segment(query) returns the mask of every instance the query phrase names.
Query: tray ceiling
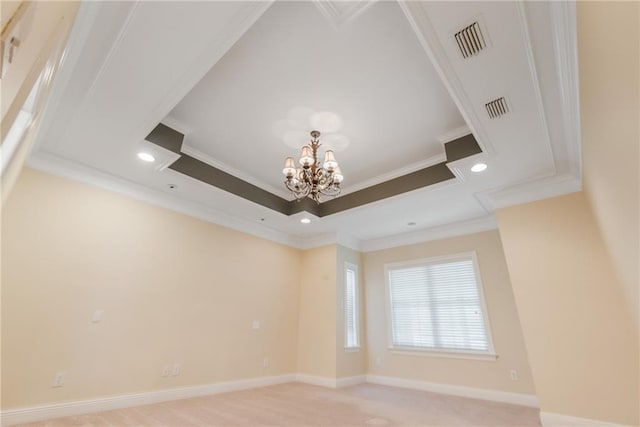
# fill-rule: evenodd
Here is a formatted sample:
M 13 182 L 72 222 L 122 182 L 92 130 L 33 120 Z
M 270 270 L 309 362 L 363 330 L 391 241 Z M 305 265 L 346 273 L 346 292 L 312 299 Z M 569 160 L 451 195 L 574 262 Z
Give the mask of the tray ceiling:
M 366 250 L 397 244 L 496 227 L 492 215 L 495 208 L 579 190 L 581 183 L 575 25 L 575 5 L 562 2 L 318 2 L 83 2 L 28 163 L 33 167 L 96 185 L 229 227 L 299 247 L 307 247 L 336 241 Z M 144 140 L 160 122 L 185 134 L 181 152 L 282 198 L 281 170 L 285 156 L 299 156 L 294 132 L 285 137 L 282 130 L 304 131 L 306 116 L 323 110 L 339 114 L 344 124 L 339 132 L 348 142 L 326 135 L 327 147 L 334 143 L 345 178 L 346 199 L 364 188 L 442 163 L 454 178 L 327 215 L 302 212 L 289 216 L 170 168 L 181 155 Z M 445 144 L 471 132 L 482 151 L 467 157 L 446 159 Z M 477 52 L 463 54 L 457 34 L 464 29 L 485 38 Z M 156 164 L 144 164 L 135 157 L 139 150 L 156 150 Z M 469 169 L 477 160 L 489 164 L 486 171 L 476 174 Z M 303 215 L 313 219 L 309 226 L 298 222 Z

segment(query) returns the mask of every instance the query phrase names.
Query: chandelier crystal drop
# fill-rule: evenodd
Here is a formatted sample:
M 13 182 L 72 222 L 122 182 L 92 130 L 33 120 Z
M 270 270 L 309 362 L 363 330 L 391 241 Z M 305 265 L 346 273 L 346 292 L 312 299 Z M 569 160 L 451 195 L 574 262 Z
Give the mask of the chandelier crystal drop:
M 320 202 L 321 196 L 334 197 L 340 194 L 340 185 L 343 180 L 343 176 L 332 150 L 326 150 L 323 164 L 318 163 L 318 149 L 321 145 L 319 141 L 320 132 L 314 129 L 311 133 L 311 142 L 303 147 L 299 161 L 300 167 L 296 167 L 294 159 L 291 156 L 286 159 L 283 173 L 286 178 L 284 182 L 287 189 L 291 191 L 295 198 L 299 200 L 308 196 L 318 203 Z

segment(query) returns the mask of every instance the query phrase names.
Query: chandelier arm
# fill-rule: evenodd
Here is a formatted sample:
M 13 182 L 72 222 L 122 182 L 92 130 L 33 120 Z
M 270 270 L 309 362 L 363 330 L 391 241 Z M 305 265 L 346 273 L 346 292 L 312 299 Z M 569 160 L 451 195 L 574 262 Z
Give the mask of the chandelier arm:
M 330 186 L 325 188 L 319 191 L 321 194 L 328 196 L 336 196 L 340 194 L 341 190 L 341 188 L 337 186 L 333 185 Z
M 283 171 L 287 177 L 284 183 L 286 188 L 299 200 L 305 197 L 309 197 L 318 203 L 320 203 L 322 195 L 332 197 L 338 196 L 341 190 L 339 185 L 342 180 L 342 174 L 339 181 L 334 181 L 334 169 L 328 170 L 318 163 L 318 150 L 321 144 L 319 140 L 320 132 L 315 130 L 311 132 L 311 138 L 310 143 L 305 146 L 311 149 L 313 162 L 311 164 L 307 156 L 301 168 L 297 169 L 293 174 L 293 159 L 287 160 L 285 167 Z M 303 157 L 305 154 L 305 150 L 303 150 Z

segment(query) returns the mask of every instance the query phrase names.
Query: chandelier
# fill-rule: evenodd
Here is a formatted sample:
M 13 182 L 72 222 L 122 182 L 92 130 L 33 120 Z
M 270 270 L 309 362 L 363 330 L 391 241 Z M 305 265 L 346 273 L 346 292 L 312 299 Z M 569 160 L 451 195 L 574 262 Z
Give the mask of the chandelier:
M 340 184 L 343 180 L 343 176 L 341 172 L 332 150 L 326 150 L 324 158 L 324 162 L 320 165 L 317 157 L 320 144 L 319 140 L 320 132 L 314 129 L 310 134 L 312 138 L 309 144 L 303 147 L 299 161 L 300 167 L 297 169 L 293 157 L 288 157 L 285 162 L 285 166 L 283 172 L 286 178 L 284 183 L 287 189 L 291 191 L 295 198 L 299 200 L 309 196 L 319 204 L 321 196 L 335 197 L 341 193 Z

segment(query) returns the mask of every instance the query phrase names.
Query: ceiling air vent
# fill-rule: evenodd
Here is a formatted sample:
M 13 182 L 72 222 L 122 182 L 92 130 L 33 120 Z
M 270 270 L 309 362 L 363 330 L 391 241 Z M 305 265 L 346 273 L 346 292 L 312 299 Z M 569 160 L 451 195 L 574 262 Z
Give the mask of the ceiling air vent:
M 481 51 L 486 48 L 485 36 L 482 33 L 479 23 L 476 21 L 456 33 L 455 36 L 458 46 L 463 57 L 466 58 L 476 55 Z
M 489 118 L 493 119 L 501 116 L 505 114 L 509 111 L 506 101 L 504 97 L 499 97 L 501 98 L 496 99 L 485 104 L 485 107 L 487 111 Z

